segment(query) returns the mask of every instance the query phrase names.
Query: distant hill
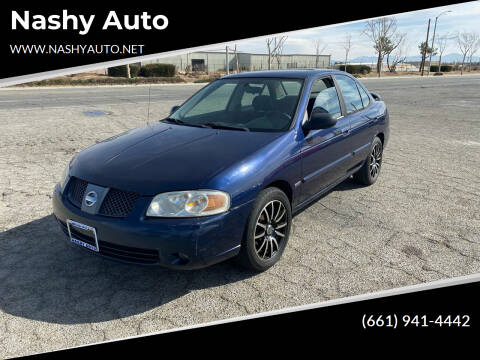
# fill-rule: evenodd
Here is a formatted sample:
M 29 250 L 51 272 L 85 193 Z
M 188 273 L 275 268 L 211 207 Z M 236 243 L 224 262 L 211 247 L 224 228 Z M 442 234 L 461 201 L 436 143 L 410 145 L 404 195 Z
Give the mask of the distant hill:
M 452 53 L 450 54 L 446 54 L 442 56 L 442 62 L 448 63 L 461 62 L 463 58 L 463 55 L 459 53 Z M 419 55 L 417 56 L 413 56 L 407 57 L 407 62 L 410 61 L 421 61 L 421 56 Z M 472 59 L 473 62 L 476 62 L 480 61 L 480 56 L 474 56 Z M 432 56 L 432 60 L 437 61 L 439 60 L 439 56 Z M 465 60 L 468 61 L 468 58 Z
M 463 57 L 460 53 L 452 53 L 448 54 L 442 56 L 442 63 L 448 63 L 461 62 Z M 378 57 L 374 56 L 360 56 L 347 61 L 354 63 L 376 63 Z M 421 61 L 421 56 L 420 55 L 416 56 L 411 56 L 407 57 L 406 61 L 409 62 L 417 61 Z M 480 62 L 480 56 L 473 56 L 472 61 L 476 62 Z M 332 64 L 338 62 L 342 62 L 345 60 L 332 59 Z M 431 61 L 438 61 L 439 57 L 437 56 L 433 56 Z

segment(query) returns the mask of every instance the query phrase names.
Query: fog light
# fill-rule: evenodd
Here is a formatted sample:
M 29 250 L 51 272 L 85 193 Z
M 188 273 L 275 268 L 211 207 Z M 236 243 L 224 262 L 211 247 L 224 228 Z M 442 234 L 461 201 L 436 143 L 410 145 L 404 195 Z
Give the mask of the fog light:
M 172 254 L 173 259 L 174 258 L 171 262 L 172 265 L 185 265 L 189 263 L 190 261 L 190 260 L 189 256 L 183 253 L 180 252 Z

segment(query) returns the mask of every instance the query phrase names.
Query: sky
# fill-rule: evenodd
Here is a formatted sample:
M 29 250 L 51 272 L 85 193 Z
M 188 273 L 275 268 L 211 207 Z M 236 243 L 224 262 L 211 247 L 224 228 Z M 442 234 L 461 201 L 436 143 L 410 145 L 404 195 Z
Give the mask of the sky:
M 397 20 L 398 32 L 406 34 L 404 52 L 406 56 L 414 56 L 419 55 L 418 46 L 421 41 L 425 41 L 428 22 L 428 18 L 432 19 L 430 34 L 430 40 L 433 33 L 433 29 L 436 16 L 445 11 L 452 11 L 439 17 L 437 22 L 436 39 L 440 36 L 447 36 L 451 37 L 457 32 L 474 31 L 480 34 L 480 0 L 459 4 L 439 7 L 399 14 L 392 14 Z M 288 37 L 286 41 L 283 54 L 315 54 L 315 41 L 320 40 L 325 47 L 324 54 L 330 54 L 332 59 L 341 60 L 345 58 L 345 50 L 343 46 L 347 35 L 351 35 L 353 45 L 349 54 L 350 59 L 362 56 L 375 56 L 375 51 L 370 40 L 362 34 L 365 27 L 366 19 L 355 22 L 326 26 L 287 33 Z M 236 43 L 239 52 L 266 53 L 266 45 L 265 38 L 257 38 L 255 39 L 233 42 L 229 44 L 233 47 Z M 444 54 L 456 53 L 460 52 L 454 39 L 447 40 L 447 46 Z

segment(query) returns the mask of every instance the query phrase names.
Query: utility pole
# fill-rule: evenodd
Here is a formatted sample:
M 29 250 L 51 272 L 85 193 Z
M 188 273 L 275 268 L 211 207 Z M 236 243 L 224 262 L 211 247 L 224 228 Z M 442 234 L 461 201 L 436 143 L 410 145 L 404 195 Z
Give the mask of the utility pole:
M 450 10 L 440 13 L 435 19 L 434 31 L 433 35 L 431 49 L 432 47 L 432 51 L 430 54 L 429 63 L 429 67 L 428 71 L 427 76 L 430 74 L 430 70 L 431 64 L 432 55 L 434 48 L 435 35 L 436 33 L 437 21 L 440 16 L 446 13 L 448 13 L 452 11 Z M 440 73 L 440 64 L 438 70 Z
M 206 57 L 207 61 L 206 68 L 206 73 L 208 76 L 209 72 L 209 55 L 207 51 Z
M 226 47 L 226 75 L 229 75 L 229 59 L 228 48 L 228 44 Z
M 431 63 L 432 55 L 434 50 L 433 45 L 434 47 L 434 42 L 435 38 L 436 30 L 438 15 L 435 19 L 434 32 L 433 31 L 432 43 L 432 47 L 431 45 L 432 51 L 430 53 L 429 62 L 429 66 L 427 74 L 428 77 L 430 74 Z M 441 69 L 437 70 L 440 71 L 440 70 Z
M 429 19 L 428 23 L 427 36 L 425 44 L 424 49 L 422 56 L 422 67 L 421 76 L 425 75 L 424 74 L 424 72 L 426 57 L 426 52 L 428 47 L 428 43 L 429 35 L 430 25 L 431 19 Z

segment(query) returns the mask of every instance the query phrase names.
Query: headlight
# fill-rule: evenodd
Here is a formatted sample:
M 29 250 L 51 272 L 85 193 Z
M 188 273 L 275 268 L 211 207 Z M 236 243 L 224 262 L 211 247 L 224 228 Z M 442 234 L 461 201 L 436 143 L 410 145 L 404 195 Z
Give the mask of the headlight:
M 70 174 L 69 172 L 70 168 L 70 163 L 69 163 L 64 170 L 60 181 L 60 185 L 62 190 L 62 192 L 65 187 L 68 181 Z
M 226 192 L 211 190 L 197 190 L 193 191 L 183 191 L 163 193 L 154 197 L 147 211 L 147 216 L 160 217 L 187 217 L 204 216 L 216 214 L 224 212 L 228 210 L 230 206 L 230 197 Z
M 63 191 L 70 177 L 70 169 L 74 160 L 76 156 L 76 154 L 69 162 L 63 172 L 60 180 L 60 184 L 62 191 Z

